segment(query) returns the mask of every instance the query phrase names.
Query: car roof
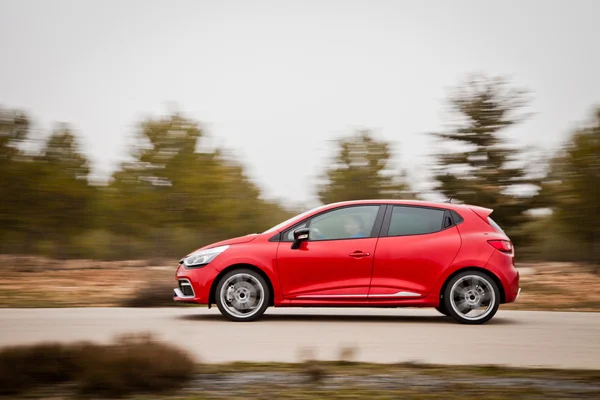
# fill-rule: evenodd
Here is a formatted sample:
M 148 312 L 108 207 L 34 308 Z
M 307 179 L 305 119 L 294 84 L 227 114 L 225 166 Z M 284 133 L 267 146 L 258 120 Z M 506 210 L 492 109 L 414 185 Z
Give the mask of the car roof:
M 415 200 L 406 200 L 384 199 L 367 199 L 363 200 L 356 200 L 331 203 L 326 206 L 326 208 L 333 208 L 341 206 L 349 205 L 372 204 L 389 204 L 406 205 L 428 207 L 442 208 L 459 210 L 468 207 L 477 207 L 465 204 L 453 203 L 435 201 Z

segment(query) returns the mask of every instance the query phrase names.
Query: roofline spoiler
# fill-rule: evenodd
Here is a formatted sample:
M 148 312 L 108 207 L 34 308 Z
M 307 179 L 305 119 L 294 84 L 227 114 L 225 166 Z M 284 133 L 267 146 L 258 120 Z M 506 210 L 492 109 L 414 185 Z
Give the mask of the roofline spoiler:
M 468 205 L 467 207 L 469 208 L 482 219 L 486 222 L 488 222 L 487 219 L 489 216 L 493 211 L 493 209 L 478 206 Z

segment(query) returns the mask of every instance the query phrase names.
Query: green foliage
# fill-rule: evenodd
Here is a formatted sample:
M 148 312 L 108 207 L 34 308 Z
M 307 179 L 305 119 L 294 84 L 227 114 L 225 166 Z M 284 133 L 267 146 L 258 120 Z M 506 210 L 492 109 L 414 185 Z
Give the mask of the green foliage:
M 0 232 L 8 232 L 18 230 L 21 222 L 17 212 L 22 200 L 26 203 L 28 199 L 22 199 L 23 194 L 27 194 L 29 187 L 27 177 L 32 168 L 22 160 L 19 148 L 27 138 L 29 131 L 29 118 L 23 113 L 19 111 L 0 108 L 0 192 L 1 196 L 0 207 Z M 5 238 L 0 233 L 0 240 Z
M 536 195 L 517 195 L 511 192 L 517 187 L 522 188 L 526 185 L 539 185 L 538 181 L 529 177 L 527 171 L 516 165 L 522 152 L 517 149 L 509 147 L 501 135 L 504 130 L 520 122 L 524 117 L 520 112 L 528 104 L 524 91 L 511 87 L 508 82 L 500 78 L 490 78 L 483 76 L 472 76 L 465 84 L 457 88 L 449 99 L 450 113 L 450 122 L 448 130 L 433 134 L 447 146 L 444 151 L 437 155 L 437 165 L 435 173 L 439 191 L 446 196 L 467 203 L 494 209 L 493 218 L 513 236 L 518 236 L 518 227 L 528 220 L 527 211 L 538 206 Z
M 177 114 L 164 118 L 145 121 L 141 124 L 138 139 L 132 150 L 133 161 L 125 164 L 114 175 L 108 187 L 104 189 L 101 209 L 108 213 L 104 227 L 110 231 L 122 235 L 144 237 L 145 241 L 154 244 L 149 256 L 165 255 L 180 256 L 204 243 L 228 237 L 242 235 L 266 229 L 280 221 L 274 218 L 287 217 L 287 213 L 277 204 L 261 200 L 259 190 L 244 173 L 242 166 L 223 155 L 221 151 L 202 148 L 200 141 L 204 135 L 199 125 Z M 186 234 L 177 236 L 177 240 L 187 237 L 186 244 L 192 239 L 196 246 L 188 247 L 183 254 L 171 240 L 173 232 L 182 232 Z
M 161 257 L 178 258 L 192 250 L 220 239 L 262 231 L 292 215 L 279 202 L 265 200 L 256 184 L 248 177 L 242 165 L 221 149 L 212 149 L 205 146 L 206 135 L 201 125 L 177 113 L 140 121 L 128 158 L 105 184 L 93 185 L 88 181 L 89 161 L 81 151 L 75 134 L 67 124 L 60 124 L 42 143 L 32 135 L 30 119 L 24 112 L 0 108 L 0 253 L 27 253 L 61 258 L 70 257 L 112 260 Z M 440 193 L 457 200 L 494 209 L 493 217 L 523 250 L 522 254 L 538 259 L 600 261 L 600 208 L 600 109 L 589 124 L 576 130 L 568 143 L 552 160 L 548 177 L 542 182 L 523 167 L 524 151 L 508 145 L 502 136 L 505 130 L 521 122 L 527 101 L 526 94 L 502 79 L 475 76 L 456 89 L 450 98 L 449 129 L 433 134 L 445 148 L 438 155 L 434 174 Z M 407 184 L 405 173 L 392 167 L 391 143 L 376 139 L 371 131 L 359 131 L 337 141 L 334 161 L 323 173 L 317 192 L 322 203 L 361 199 L 404 199 L 416 197 Z M 528 211 L 542 207 L 553 208 L 553 216 L 532 219 Z
M 565 148 L 560 151 L 552 161 L 550 174 L 543 188 L 543 194 L 549 198 L 554 206 L 556 222 L 565 228 L 567 234 L 571 234 L 584 247 L 583 254 L 586 260 L 600 264 L 600 107 L 590 122 L 573 133 Z
M 318 195 L 322 203 L 326 204 L 335 202 L 365 199 L 405 199 L 414 197 L 405 181 L 404 175 L 391 169 L 390 163 L 391 153 L 389 143 L 376 140 L 370 131 L 361 131 L 337 141 L 338 150 L 332 166 L 325 171 L 325 182 L 318 187 Z
M 163 256 L 179 257 L 196 248 L 216 240 L 263 230 L 291 216 L 279 204 L 261 199 L 259 190 L 244 173 L 243 167 L 220 151 L 203 148 L 201 141 L 205 134 L 198 124 L 178 114 L 141 121 L 131 151 L 131 160 L 120 167 L 107 185 L 94 186 L 88 182 L 89 162 L 80 151 L 76 138 L 67 124 L 59 125 L 43 144 L 41 151 L 27 154 L 22 148 L 34 147 L 27 116 L 17 111 L 0 109 L 0 153 L 2 201 L 0 205 L 0 252 L 41 254 L 53 257 L 77 257 L 107 259 L 120 259 Z

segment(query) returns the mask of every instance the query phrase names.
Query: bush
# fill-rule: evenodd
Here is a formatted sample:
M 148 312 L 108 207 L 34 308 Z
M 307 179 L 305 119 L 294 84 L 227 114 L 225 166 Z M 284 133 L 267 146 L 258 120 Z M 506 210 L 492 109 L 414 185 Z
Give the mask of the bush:
M 134 393 L 145 392 L 150 393 L 168 391 L 179 387 L 189 380 L 194 373 L 195 363 L 186 353 L 179 349 L 156 341 L 150 336 L 129 336 L 120 338 L 115 344 L 108 346 L 92 346 L 87 348 L 83 357 L 89 367 L 83 369 L 80 378 L 81 393 L 112 396 L 121 396 Z
M 193 375 L 195 368 L 194 360 L 178 348 L 156 341 L 149 335 L 121 336 L 114 344 L 102 345 L 85 343 L 67 345 L 50 343 L 31 346 L 22 346 L 6 348 L 0 351 L 0 395 L 14 395 L 36 387 L 66 382 L 75 382 L 81 393 L 119 397 L 135 393 L 151 393 L 168 391 L 184 385 Z
M 142 287 L 134 293 L 134 295 L 126 299 L 122 304 L 123 307 L 165 307 L 174 306 L 173 295 L 173 290 L 176 286 L 175 280 L 153 280 L 148 282 Z
M 6 348 L 0 351 L 0 394 L 5 395 L 18 393 L 28 388 L 43 385 L 59 383 L 74 380 L 78 371 L 78 359 L 73 347 L 52 343 L 29 346 L 21 346 Z

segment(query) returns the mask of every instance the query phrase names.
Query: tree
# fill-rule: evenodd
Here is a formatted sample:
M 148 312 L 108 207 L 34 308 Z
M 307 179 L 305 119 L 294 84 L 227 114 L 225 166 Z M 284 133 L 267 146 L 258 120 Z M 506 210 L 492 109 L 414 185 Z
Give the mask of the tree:
M 35 172 L 20 148 L 29 138 L 30 121 L 27 115 L 22 111 L 0 108 L 0 229 L 0 250 L 5 251 L 28 251 L 26 238 L 27 234 L 22 222 L 27 216 L 27 212 L 35 198 L 31 197 L 32 181 L 35 177 Z
M 552 162 L 549 177 L 544 186 L 544 192 L 553 199 L 556 222 L 562 225 L 567 230 L 567 234 L 572 234 L 587 249 L 586 260 L 600 265 L 600 108 L 597 108 L 591 122 L 574 131 L 565 147 L 555 157 Z
M 318 188 L 318 195 L 322 203 L 326 204 L 341 201 L 365 199 L 398 199 L 414 197 L 405 181 L 404 173 L 393 170 L 390 165 L 391 152 L 389 143 L 376 140 L 370 131 L 364 130 L 337 141 L 338 150 L 331 167 L 324 172 L 324 182 Z
M 109 186 L 103 192 L 103 208 L 108 213 L 106 228 L 118 235 L 122 235 L 124 242 L 136 237 L 154 243 L 151 250 L 154 255 L 178 255 L 203 243 L 232 236 L 241 235 L 265 229 L 279 221 L 272 221 L 272 215 L 282 215 L 280 206 L 274 207 L 260 198 L 260 191 L 244 173 L 244 168 L 219 149 L 212 150 L 201 147 L 204 134 L 199 124 L 178 114 L 161 118 L 146 120 L 141 124 L 132 153 L 132 161 L 124 164 L 114 175 Z
M 527 104 L 526 92 L 512 86 L 504 79 L 474 75 L 469 78 L 465 84 L 455 89 L 449 100 L 450 122 L 448 130 L 432 134 L 444 144 L 445 150 L 437 155 L 437 165 L 434 172 L 438 183 L 437 188 L 444 196 L 467 203 L 494 209 L 493 218 L 508 231 L 512 238 L 520 241 L 518 228 L 528 220 L 527 211 L 538 206 L 536 194 L 526 190 L 533 184 L 537 191 L 539 181 L 531 177 L 525 169 L 517 165 L 523 153 L 518 149 L 509 147 L 501 136 L 505 130 L 522 121 L 525 117 L 522 111 Z
M 32 229 L 42 234 L 46 237 L 54 239 L 56 254 L 61 257 L 66 256 L 70 241 L 75 235 L 84 231 L 88 228 L 93 217 L 90 213 L 90 207 L 95 195 L 95 189 L 89 185 L 88 179 L 89 169 L 89 163 L 86 157 L 81 153 L 77 140 L 69 126 L 61 123 L 53 132 L 45 143 L 40 155 L 34 158 L 34 164 L 36 168 L 35 190 L 39 205 L 30 211 L 29 216 L 35 223 Z

